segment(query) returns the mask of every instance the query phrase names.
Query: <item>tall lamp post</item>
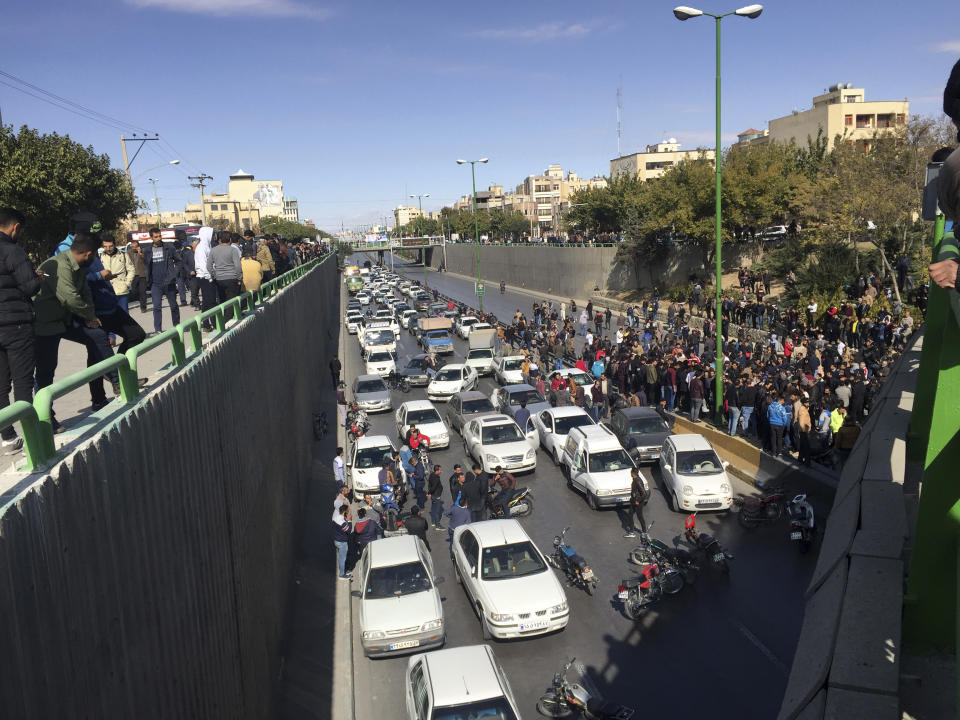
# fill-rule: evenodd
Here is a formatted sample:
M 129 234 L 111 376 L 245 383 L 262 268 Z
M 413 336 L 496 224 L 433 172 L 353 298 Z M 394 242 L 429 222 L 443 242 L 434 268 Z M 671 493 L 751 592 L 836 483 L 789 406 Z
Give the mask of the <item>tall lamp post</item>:
M 476 199 L 475 166 L 478 163 L 486 164 L 489 158 L 480 158 L 482 159 L 468 161 L 463 159 L 456 159 L 457 164 L 461 165 L 469 163 L 471 167 L 473 194 L 473 210 L 475 226 L 476 260 L 477 288 L 479 291 L 480 279 L 480 251 L 479 232 Z M 478 293 L 478 306 L 481 313 L 483 310 L 483 294 Z
M 754 19 L 760 15 L 763 9 L 763 5 L 755 4 L 722 14 L 712 14 L 687 6 L 678 6 L 672 11 L 676 18 L 682 21 L 704 15 L 715 18 L 716 40 L 715 116 L 716 126 L 715 149 L 715 277 L 716 366 L 714 414 L 716 421 L 722 425 L 724 419 L 723 406 L 723 356 L 722 307 L 722 260 L 721 255 L 722 233 L 721 182 L 721 20 L 725 17 L 733 15 Z
M 161 228 L 163 227 L 161 214 L 157 190 L 157 184 L 159 180 L 155 178 L 146 178 L 153 186 L 154 197 L 156 210 L 157 214 L 157 227 Z
M 410 194 L 409 197 L 418 199 L 419 208 L 418 225 L 418 231 L 422 236 L 422 222 L 423 218 L 422 207 L 422 199 L 425 197 L 429 198 L 431 194 L 427 193 L 425 194 Z M 424 272 L 424 285 L 426 288 L 427 282 L 427 273 L 426 248 L 424 245 L 421 250 Z

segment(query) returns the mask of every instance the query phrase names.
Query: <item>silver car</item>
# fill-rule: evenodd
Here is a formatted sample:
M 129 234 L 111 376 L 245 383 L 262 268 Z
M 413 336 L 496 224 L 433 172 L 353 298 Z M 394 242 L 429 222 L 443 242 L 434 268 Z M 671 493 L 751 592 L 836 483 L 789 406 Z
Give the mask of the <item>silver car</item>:
M 455 429 L 462 434 L 463 425 L 471 419 L 484 415 L 497 414 L 497 410 L 490 401 L 483 393 L 474 390 L 457 393 L 450 398 L 447 410 L 447 416 L 448 426 Z
M 354 400 L 360 408 L 368 412 L 380 412 L 392 410 L 392 401 L 390 392 L 380 375 L 361 375 L 354 380 L 352 388 Z

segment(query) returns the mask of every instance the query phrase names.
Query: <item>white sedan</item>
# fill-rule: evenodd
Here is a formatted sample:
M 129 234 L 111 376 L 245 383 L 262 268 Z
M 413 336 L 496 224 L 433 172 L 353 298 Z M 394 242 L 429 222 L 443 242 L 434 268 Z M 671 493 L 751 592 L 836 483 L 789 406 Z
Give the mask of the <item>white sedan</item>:
M 520 355 L 502 356 L 497 360 L 494 373 L 497 381 L 501 385 L 508 385 L 517 384 L 525 382 L 522 371 L 523 356 Z
M 662 446 L 659 462 L 663 481 L 673 510 L 679 512 L 729 509 L 732 503 L 732 484 L 726 473 L 727 463 L 721 461 L 707 439 L 703 435 L 687 434 L 668 436 Z
M 456 332 L 462 339 L 467 340 L 469 336 L 472 327 L 480 322 L 480 320 L 474 316 L 464 316 L 459 319 L 456 328 Z
M 447 364 L 439 370 L 427 386 L 427 396 L 430 400 L 441 401 L 448 401 L 455 393 L 476 389 L 478 384 L 479 378 L 477 371 L 471 365 L 459 364 Z
M 366 656 L 380 656 L 443 646 L 445 639 L 444 619 L 440 596 L 436 586 L 432 559 L 422 540 L 413 535 L 406 534 L 374 541 L 367 545 L 356 568 L 360 594 L 359 619 L 361 643 Z
M 461 526 L 454 531 L 453 548 L 455 572 L 479 618 L 484 639 L 494 637 L 500 639 L 534 636 L 563 629 L 569 621 L 568 605 L 563 589 L 540 551 L 515 519 L 476 522 Z
M 371 375 L 378 375 L 385 377 L 396 371 L 396 366 L 394 356 L 389 351 L 383 350 L 373 350 L 367 354 L 365 359 L 366 369 L 366 374 Z
M 403 403 L 395 414 L 398 435 L 402 441 L 406 442 L 406 436 L 411 426 L 416 426 L 420 433 L 430 438 L 430 449 L 440 449 L 449 447 L 450 441 L 449 431 L 437 410 L 429 400 L 417 400 Z
M 536 428 L 524 435 L 513 419 L 503 413 L 478 417 L 468 422 L 462 429 L 465 450 L 468 456 L 477 461 L 485 472 L 492 474 L 498 465 L 512 472 L 533 471 L 536 467 L 536 450 L 539 444 Z
M 363 317 L 361 313 L 352 311 L 347 314 L 345 322 L 349 334 L 357 334 L 362 323 Z
M 365 292 L 359 292 L 355 297 L 360 304 L 364 306 L 369 305 L 371 301 L 370 296 Z
M 583 387 L 586 394 L 590 392 L 595 381 L 594 376 L 577 368 L 573 368 L 565 367 L 547 374 L 546 384 L 549 388 L 553 379 L 557 376 L 562 377 L 569 385 L 569 380 L 572 379 L 576 385 Z
M 574 406 L 561 406 L 541 411 L 531 416 L 531 420 L 538 433 L 541 448 L 550 455 L 554 462 L 559 465 L 567 435 L 572 428 L 595 424 L 590 415 L 580 407 Z

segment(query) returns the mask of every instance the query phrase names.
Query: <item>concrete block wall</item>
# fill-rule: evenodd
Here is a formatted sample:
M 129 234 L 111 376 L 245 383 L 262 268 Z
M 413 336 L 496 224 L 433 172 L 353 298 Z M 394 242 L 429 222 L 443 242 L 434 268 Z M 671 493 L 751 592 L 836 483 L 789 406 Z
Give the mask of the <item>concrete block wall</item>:
M 74 453 L 38 480 L 0 519 L 0 704 L 3 716 L 23 720 L 58 718 L 266 718 L 274 715 L 274 694 L 300 515 L 311 468 L 312 414 L 322 394 L 331 394 L 326 364 L 337 349 L 339 281 L 332 259 L 299 280 L 124 415 L 104 433 Z
M 905 542 L 909 534 L 903 485 L 907 469 L 904 448 L 922 347 L 921 331 L 895 366 L 893 376 L 886 382 L 855 447 L 843 469 L 808 592 L 803 624 L 779 720 L 839 718 L 899 719 L 899 691 Z

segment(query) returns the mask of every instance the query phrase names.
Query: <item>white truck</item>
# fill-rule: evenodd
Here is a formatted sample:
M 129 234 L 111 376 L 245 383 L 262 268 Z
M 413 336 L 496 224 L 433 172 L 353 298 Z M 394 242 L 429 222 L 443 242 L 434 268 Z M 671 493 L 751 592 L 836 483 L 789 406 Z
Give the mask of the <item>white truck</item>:
M 494 352 L 494 347 L 497 335 L 497 330 L 493 328 L 473 329 L 468 335 L 469 347 L 466 358 L 466 364 L 475 369 L 480 376 L 492 375 L 495 369 Z
M 561 470 L 566 477 L 569 487 L 584 494 L 591 508 L 595 510 L 605 507 L 613 507 L 630 503 L 631 472 L 636 466 L 613 432 L 602 424 L 572 428 L 568 434 L 560 461 Z M 646 478 L 641 474 L 646 494 L 650 494 Z

